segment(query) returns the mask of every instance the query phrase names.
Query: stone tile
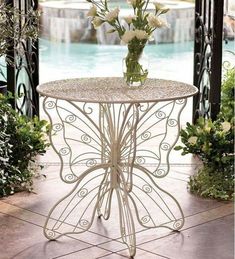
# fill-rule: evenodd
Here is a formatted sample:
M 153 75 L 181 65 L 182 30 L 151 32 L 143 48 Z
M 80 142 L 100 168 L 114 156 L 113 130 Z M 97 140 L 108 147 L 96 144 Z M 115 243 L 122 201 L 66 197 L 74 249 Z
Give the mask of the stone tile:
M 225 204 L 216 208 L 205 211 L 204 212 L 193 215 L 186 218 L 185 223 L 182 229 L 185 229 L 190 228 L 197 225 L 203 224 L 207 222 L 211 221 L 230 215 L 234 213 L 234 210 L 233 203 L 231 202 L 227 204 Z
M 31 193 L 19 193 L 13 196 L 10 196 L 1 200 L 3 201 L 21 208 L 25 209 L 22 215 L 24 219 L 36 217 L 33 215 L 31 216 L 30 212 L 33 212 L 42 216 L 46 216 L 52 206 L 72 188 L 72 185 L 63 183 L 60 179 L 55 179 L 57 180 L 42 181 L 37 184 L 37 194 Z M 167 177 L 163 179 L 156 179 L 157 184 L 165 190 L 168 190 L 180 203 L 186 217 L 215 208 L 224 204 L 219 202 L 207 199 L 203 199 L 188 193 L 186 186 L 187 184 L 183 181 Z M 120 237 L 119 220 L 118 221 L 119 215 L 117 201 L 114 199 L 112 203 L 111 218 L 107 221 L 104 220 L 100 221 L 95 221 L 91 229 L 91 231 L 112 239 L 116 239 Z M 44 225 L 44 218 L 38 216 L 35 222 L 40 225 Z M 143 229 L 137 222 L 136 225 L 136 230 L 137 232 Z
M 84 259 L 82 258 L 91 259 L 96 259 L 108 254 L 110 254 L 111 253 L 103 249 L 95 247 L 90 247 L 92 248 L 82 250 L 74 253 L 68 253 L 61 256 L 53 257 L 53 259 L 59 258 L 62 259 L 77 259 L 79 258 Z
M 99 257 L 96 259 L 122 259 L 129 258 L 129 256 L 120 256 L 122 255 L 112 253 L 112 254 L 105 255 L 105 256 Z
M 92 228 L 91 226 L 91 231 L 98 233 L 107 237 L 111 239 L 117 239 L 121 237 L 120 231 L 120 227 L 119 214 L 118 204 L 115 193 L 114 192 L 113 197 L 110 218 L 108 220 L 104 220 L 103 218 L 97 220 L 97 224 L 93 224 Z M 129 204 L 133 213 L 133 218 L 135 226 L 135 230 L 138 231 L 142 230 L 144 228 L 143 227 L 139 225 L 137 221 L 134 213 L 134 209 L 131 203 Z
M 169 191 L 179 202 L 181 206 L 186 217 L 194 215 L 198 215 L 200 213 L 226 205 L 226 203 L 220 202 L 214 200 L 206 199 L 201 198 L 188 193 L 185 182 L 174 179 L 168 178 L 162 179 L 157 179 L 156 181 L 160 187 L 161 187 L 165 190 L 169 190 Z M 117 205 L 114 201 L 113 205 L 114 209 L 110 212 L 112 213 L 110 219 L 102 224 L 102 228 L 98 229 L 93 229 L 94 232 L 99 233 L 99 232 L 106 236 L 107 236 L 113 239 L 117 239 L 120 234 L 119 226 L 119 222 L 117 222 L 117 217 L 119 217 L 117 209 Z M 134 219 L 136 223 L 136 232 L 141 231 L 143 228 L 139 226 L 135 219 L 136 217 L 134 216 Z M 157 229 L 152 231 L 158 235 L 158 233 L 162 234 L 162 230 Z M 163 232 L 169 233 L 169 230 Z M 135 214 L 134 210 L 132 215 L 136 215 Z M 147 236 L 151 236 L 151 234 L 147 234 Z M 147 206 L 148 201 L 145 201 Z M 104 246 L 109 245 L 108 243 Z
M 59 179 L 57 178 L 58 179 L 48 181 L 48 180 L 43 181 L 43 180 L 36 183 L 35 185 L 34 192 L 30 193 L 26 192 L 17 193 L 12 196 L 9 196 L 0 200 L 17 206 L 21 208 L 26 209 L 45 216 L 47 215 L 51 207 L 62 197 L 68 192 L 72 189 L 72 184 L 66 184 Z
M 38 214 L 31 211 L 25 210 L 13 205 L 2 202 L 0 202 L 0 212 L 5 214 L 32 224 L 42 227 L 44 226 L 46 219 L 47 218 L 43 216 Z M 102 243 L 107 242 L 111 239 L 109 239 L 103 236 L 101 236 L 95 233 L 92 233 L 88 231 L 88 232 L 83 233 L 79 234 L 69 235 L 71 237 L 78 240 L 81 240 L 91 245 L 96 245 Z M 41 235 L 44 237 L 42 231 Z
M 160 239 L 155 240 L 139 246 L 145 250 L 160 254 L 168 258 L 181 259 L 213 259 L 233 259 L 234 253 L 234 242 L 233 231 L 234 227 L 233 218 L 233 214 L 201 225 L 196 226 Z
M 200 197 L 192 194 L 187 190 L 187 182 L 173 178 L 172 179 L 173 173 L 167 177 L 166 177 L 162 179 L 156 179 L 156 183 L 157 183 L 159 187 L 173 195 L 174 197 L 179 203 L 182 209 L 185 216 L 187 216 L 202 212 L 222 205 L 226 203 L 224 202 L 219 202 L 215 200 L 203 198 Z
M 136 233 L 136 242 L 138 246 L 143 243 L 152 241 L 152 240 L 166 236 L 172 233 L 172 231 L 168 229 L 164 228 L 157 228 L 153 229 L 148 229 L 144 231 Z
M 59 240 L 61 241 L 48 241 L 43 235 L 42 228 L 28 223 L 25 221 L 17 219 L 11 216 L 2 214 L 0 213 L 0 253 L 0 259 L 8 259 L 12 258 L 21 259 L 33 259 L 52 258 L 55 256 L 63 254 L 68 253 L 89 247 L 89 245 L 83 242 L 66 237 Z
M 232 203 L 229 203 L 229 204 L 221 206 L 217 208 L 193 215 L 185 218 L 185 223 L 181 231 L 203 224 L 225 216 L 231 215 L 233 212 L 233 207 Z M 168 229 L 159 227 L 161 228 L 150 229 L 146 229 L 142 231 L 136 233 L 136 242 L 137 246 L 160 238 L 164 238 L 175 233 L 175 232 L 172 231 Z M 118 251 L 119 249 L 121 250 L 125 245 L 121 243 L 121 239 L 102 244 L 99 246 L 113 251 Z
M 8 215 L 13 217 L 38 226 L 43 226 L 45 221 L 45 217 L 42 216 L 34 213 L 30 211 L 22 209 L 16 206 L 6 203 L 0 201 L 0 212 L 3 214 Z
M 99 245 L 98 247 L 106 249 L 113 252 L 116 252 L 127 248 L 126 244 L 122 243 L 120 239 L 118 240 L 120 241 L 113 240 Z
M 146 250 L 138 249 L 137 247 L 136 252 L 136 254 L 134 258 L 137 259 L 144 259 L 142 258 L 151 259 L 163 259 L 165 258 L 170 259 L 170 258 L 163 256 L 159 254 L 155 254 L 147 251 Z M 120 255 L 128 257 L 129 256 L 129 252 L 128 250 L 124 250 L 117 253 L 120 254 Z M 172 257 L 171 259 L 173 259 Z
M 45 221 L 45 217 L 48 213 L 49 209 L 62 197 L 72 189 L 73 185 L 63 183 L 58 176 L 59 166 L 50 164 L 44 170 L 48 176 L 45 180 L 41 179 L 37 180 L 35 186 L 35 193 L 19 193 L 0 200 L 0 211 L 20 219 L 39 226 L 43 226 Z M 194 226 L 231 214 L 233 209 L 232 205 L 224 202 L 218 202 L 214 200 L 204 199 L 190 194 L 187 190 L 187 177 L 195 171 L 194 165 L 175 165 L 172 169 L 168 176 L 162 179 L 156 179 L 156 182 L 160 187 L 169 192 L 178 200 L 183 210 L 186 217 L 186 222 L 183 230 L 191 228 Z M 114 198 L 112 205 L 111 217 L 108 221 L 102 220 L 95 220 L 90 232 L 71 236 L 78 242 L 83 241 L 93 245 L 97 245 L 98 253 L 91 254 L 91 258 L 98 258 L 95 256 L 105 256 L 109 259 L 110 252 L 117 252 L 121 250 L 126 250 L 126 245 L 116 241 L 120 236 L 118 208 L 117 202 Z M 143 228 L 136 223 L 137 239 L 137 245 L 142 244 L 141 248 L 148 251 L 153 252 L 145 248 L 144 244 L 155 242 L 154 240 L 169 238 L 173 234 L 170 230 L 162 228 L 142 231 Z M 61 254 L 65 258 L 77 258 L 77 249 L 75 254 L 70 252 Z M 166 258 L 160 253 L 156 253 L 153 258 Z M 99 255 L 99 249 L 104 250 L 106 253 Z M 143 258 L 151 258 L 152 254 L 148 255 L 143 255 Z M 128 257 L 128 253 L 121 254 Z M 137 221 L 135 215 L 133 220 Z M 142 257 L 138 253 L 137 256 Z M 143 201 L 147 204 L 149 202 Z M 43 239 L 45 237 L 41 234 Z M 139 250 L 143 252 L 140 248 Z

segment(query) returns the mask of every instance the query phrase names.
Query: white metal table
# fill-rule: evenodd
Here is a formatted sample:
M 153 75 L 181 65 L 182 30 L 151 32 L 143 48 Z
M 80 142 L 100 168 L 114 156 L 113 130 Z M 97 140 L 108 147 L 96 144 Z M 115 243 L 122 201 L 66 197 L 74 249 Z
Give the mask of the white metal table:
M 68 194 L 57 202 L 50 211 L 44 227 L 44 233 L 47 238 L 54 240 L 63 235 L 86 232 L 91 226 L 96 214 L 107 220 L 111 212 L 112 195 L 115 191 L 118 203 L 120 231 L 123 242 L 127 244 L 131 258 L 136 254 L 136 243 L 134 217 L 142 227 L 149 228 L 164 227 L 174 230 L 179 230 L 184 225 L 184 217 L 181 207 L 175 198 L 157 185 L 156 179 L 166 176 L 170 170 L 169 155 L 178 138 L 180 127 L 179 121 L 181 112 L 186 105 L 187 97 L 197 94 L 197 88 L 184 83 L 166 80 L 154 79 L 147 79 L 144 89 L 130 90 L 126 88 L 122 78 L 83 78 L 56 81 L 43 84 L 37 87 L 37 91 L 44 97 L 43 106 L 45 111 L 49 117 L 52 127 L 50 137 L 51 144 L 61 160 L 60 177 L 65 183 L 76 183 Z

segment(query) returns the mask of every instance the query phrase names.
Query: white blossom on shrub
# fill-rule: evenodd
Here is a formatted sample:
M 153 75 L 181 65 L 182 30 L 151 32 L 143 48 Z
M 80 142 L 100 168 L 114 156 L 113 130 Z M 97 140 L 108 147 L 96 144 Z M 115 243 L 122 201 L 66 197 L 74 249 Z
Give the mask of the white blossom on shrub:
M 227 132 L 231 129 L 231 124 L 228 122 L 226 121 L 222 123 L 221 124 L 223 131 L 224 132 L 226 133 Z
M 195 145 L 197 142 L 198 137 L 194 136 L 192 136 L 188 139 L 188 143 L 192 144 L 190 145 Z

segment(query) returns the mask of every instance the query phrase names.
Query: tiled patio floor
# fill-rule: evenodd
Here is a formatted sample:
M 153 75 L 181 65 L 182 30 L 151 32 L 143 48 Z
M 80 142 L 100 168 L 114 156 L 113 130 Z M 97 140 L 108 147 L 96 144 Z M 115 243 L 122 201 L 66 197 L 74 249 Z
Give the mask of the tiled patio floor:
M 59 241 L 49 241 L 44 237 L 42 229 L 49 209 L 58 199 L 70 190 L 71 186 L 62 183 L 58 176 L 59 165 L 56 162 L 53 164 L 47 155 L 43 162 L 48 165 L 44 168 L 43 172 L 47 177 L 43 179 L 36 180 L 35 189 L 35 193 L 19 193 L 13 196 L 6 198 L 0 200 L 0 259 L 7 259 L 11 258 L 24 259 L 65 258 L 87 259 L 100 258 L 115 259 L 128 258 L 128 252 L 125 245 L 121 243 L 116 215 L 114 207 L 110 220 L 106 221 L 95 220 L 90 231 L 82 234 L 59 238 Z M 173 164 L 171 173 L 162 180 L 158 180 L 158 184 L 171 192 L 179 201 L 186 217 L 185 224 L 181 232 L 176 233 L 164 228 L 145 230 L 137 228 L 137 253 L 135 258 L 158 259 L 162 258 L 179 259 L 233 259 L 233 204 L 226 202 L 219 202 L 212 200 L 199 198 L 190 194 L 186 189 L 188 176 L 193 173 L 198 166 L 190 157 L 189 163 L 181 164 Z

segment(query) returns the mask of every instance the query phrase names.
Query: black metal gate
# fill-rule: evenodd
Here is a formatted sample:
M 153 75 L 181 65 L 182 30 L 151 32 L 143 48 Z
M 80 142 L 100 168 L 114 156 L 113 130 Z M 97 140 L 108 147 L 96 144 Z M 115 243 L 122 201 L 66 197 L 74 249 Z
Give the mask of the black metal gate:
M 17 57 L 17 53 L 13 47 L 15 43 L 12 43 L 12 48 L 9 48 L 8 52 L 8 56 L 15 62 L 14 66 L 7 64 L 6 69 L 2 69 L 1 71 L 7 82 L 7 90 L 17 97 L 12 104 L 12 105 L 17 111 L 30 117 L 34 115 L 39 115 L 39 99 L 38 95 L 36 91 L 36 87 L 39 82 L 38 43 L 38 39 L 33 45 L 31 40 L 25 40 L 20 42 L 21 46 L 20 47 L 23 51 L 24 54 Z M 38 7 L 38 0 L 5 0 L 6 4 L 18 8 L 21 12 L 26 14 L 28 10 L 32 8 L 37 11 Z M 19 21 L 19 25 L 23 27 L 23 22 Z M 10 27 L 14 25 L 9 24 Z
M 196 0 L 195 5 L 195 33 L 194 56 L 194 85 L 198 87 L 200 94 L 194 98 L 193 105 L 193 122 L 200 116 L 204 116 L 206 118 L 211 118 L 214 120 L 219 111 L 220 107 L 221 79 L 222 52 L 223 28 L 223 16 L 224 0 Z

